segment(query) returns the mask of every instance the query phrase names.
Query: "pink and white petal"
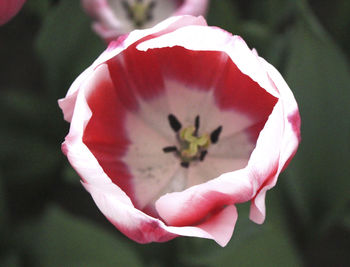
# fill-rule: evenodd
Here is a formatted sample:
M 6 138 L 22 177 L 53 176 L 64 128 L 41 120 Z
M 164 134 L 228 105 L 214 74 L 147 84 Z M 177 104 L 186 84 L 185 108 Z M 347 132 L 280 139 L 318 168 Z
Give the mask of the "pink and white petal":
M 2 25 L 6 23 L 18 13 L 22 7 L 26 0 L 0 0 L 0 25 Z
M 87 69 L 77 77 L 73 83 L 70 87 L 65 97 L 65 98 L 60 99 L 58 100 L 58 104 L 62 111 L 64 115 L 64 119 L 69 122 L 71 122 L 74 111 L 77 96 L 80 86 L 89 79 L 93 71 L 93 67 L 90 67 Z
M 257 57 L 249 48 L 241 37 L 235 36 L 217 27 L 203 27 L 200 25 L 191 25 L 189 26 L 181 27 L 174 31 L 169 32 L 148 40 L 143 41 L 137 45 L 137 49 L 144 51 L 154 48 L 181 46 L 189 50 L 202 51 L 221 51 L 227 54 L 242 73 L 245 74 L 267 91 L 274 96 L 279 97 L 265 70 L 261 65 Z
M 186 86 L 175 80 L 169 80 L 165 81 L 166 93 L 171 113 L 176 115 L 176 116 L 183 125 L 185 127 L 193 125 L 196 116 L 199 115 L 202 119 L 200 122 L 199 133 L 210 133 L 220 126 L 224 126 L 221 134 L 220 135 L 220 139 L 230 136 L 250 127 L 250 126 L 254 124 L 254 120 L 242 113 L 234 110 L 222 110 L 218 105 L 212 92 L 207 92 L 202 88 Z M 184 108 L 184 99 L 192 99 L 186 103 L 186 108 Z
M 149 100 L 159 96 L 164 90 L 164 78 L 162 74 L 162 67 L 159 63 L 159 58 L 155 51 L 150 51 L 148 54 L 142 51 L 138 51 L 133 47 L 126 50 L 115 59 L 119 60 L 120 65 L 125 70 L 124 74 L 125 78 L 129 81 L 129 85 L 136 96 L 137 96 L 143 100 Z
M 72 117 L 70 130 L 63 145 L 64 150 L 67 154 L 67 156 L 72 165 L 86 182 L 97 182 L 100 180 L 98 176 L 100 173 L 104 174 L 95 157 L 83 142 L 84 135 L 86 134 L 85 130 L 90 122 L 92 113 L 86 99 L 97 87 L 96 92 L 101 86 L 103 87 L 110 82 L 109 74 L 106 70 L 106 65 L 101 65 L 87 81 L 79 91 L 76 91 L 76 101 L 75 105 L 79 107 L 75 109 Z M 88 170 L 85 174 L 85 169 L 94 169 L 99 168 L 96 177 L 90 175 Z M 85 164 L 87 160 L 93 161 L 90 164 Z M 105 178 L 101 178 L 102 182 Z M 81 156 L 84 159 L 80 159 Z M 111 180 L 108 177 L 107 180 Z
M 300 134 L 300 117 L 297 103 L 289 87 L 281 75 L 276 68 L 267 62 L 263 58 L 259 58 L 267 71 L 269 76 L 279 92 L 280 96 L 280 100 L 283 104 L 285 122 L 283 142 L 281 149 L 282 152 L 280 160 L 280 169 L 282 170 L 294 155 L 299 144 L 301 139 Z
M 203 17 L 183 16 L 177 16 L 175 17 L 171 17 L 163 21 L 151 28 L 142 30 L 135 30 L 131 32 L 125 37 L 121 36 L 117 40 L 110 43 L 106 51 L 108 51 L 108 56 L 105 56 L 104 59 L 107 60 L 112 58 L 121 52 L 120 51 L 125 49 L 133 44 L 136 44 L 142 41 L 154 38 L 161 35 L 174 31 L 179 28 L 188 25 L 200 25 L 207 26 L 205 19 Z
M 208 155 L 215 158 L 220 159 L 242 159 L 248 163 L 249 158 L 255 146 L 256 140 L 251 138 L 248 132 L 242 131 L 229 135 L 224 136 L 224 135 L 220 136 L 219 142 L 216 143 L 210 146 L 208 150 L 209 151 Z
M 109 5 L 108 4 L 107 0 L 81 0 L 82 5 L 84 8 L 91 16 L 95 16 L 96 12 L 100 9 L 105 7 Z
M 75 111 L 72 118 L 70 131 L 63 145 L 63 150 L 66 154 L 71 164 L 82 178 L 84 186 L 92 195 L 96 203 L 104 214 L 123 232 L 131 238 L 139 242 L 144 243 L 154 241 L 165 241 L 175 237 L 175 234 L 170 234 L 163 229 L 155 226 L 161 222 L 146 215 L 139 210 L 135 209 L 128 195 L 115 184 L 105 172 L 96 158 L 89 148 L 82 142 L 84 130 L 91 119 L 91 111 L 86 99 L 94 92 L 92 83 L 87 83 L 90 85 L 83 88 L 78 92 L 76 100 L 76 106 L 78 106 Z M 97 74 L 102 80 L 94 81 L 100 85 L 109 81 L 107 67 L 102 65 L 96 71 L 97 73 L 101 72 L 107 75 L 102 78 Z
M 120 27 L 116 28 L 118 27 L 111 28 L 101 22 L 93 22 L 92 25 L 93 30 L 104 39 L 107 44 L 116 39 L 116 36 L 120 36 L 127 33 L 127 31 L 126 31 Z
M 108 60 L 109 69 L 111 73 L 112 79 L 115 85 L 118 89 L 121 100 L 128 109 L 132 109 L 137 106 L 137 111 L 135 114 L 147 124 L 151 128 L 159 133 L 163 137 L 174 145 L 175 141 L 174 134 L 169 125 L 167 117 L 171 112 L 169 105 L 168 99 L 165 94 L 163 78 L 160 71 L 160 67 L 157 63 L 157 57 L 151 54 L 146 56 L 144 52 L 136 51 L 130 48 L 130 51 L 126 51 L 109 61 Z
M 72 116 L 75 109 L 76 98 L 79 90 L 88 82 L 90 82 L 92 75 L 94 78 L 94 72 L 96 68 L 110 58 L 110 51 L 106 50 L 93 62 L 93 64 L 89 67 L 82 73 L 78 76 L 70 87 L 65 97 L 58 100 L 59 107 L 63 110 L 65 120 L 69 122 L 72 120 Z M 115 42 L 115 47 L 119 54 L 123 50 L 122 46 L 122 42 Z M 119 39 L 122 40 L 122 38 Z
M 184 2 L 176 11 L 173 15 L 175 16 L 180 15 L 191 15 L 195 16 L 204 15 L 206 14 L 209 0 L 184 0 Z
M 267 92 L 257 83 L 250 77 L 244 74 L 237 66 L 234 62 L 230 61 L 226 66 L 221 78 L 216 87 L 215 94 L 216 99 L 221 109 L 226 110 L 234 110 L 237 112 L 247 115 L 251 120 L 251 124 L 242 126 L 252 126 L 259 122 L 266 120 L 277 100 L 276 98 Z
M 213 215 L 203 223 L 197 226 L 199 228 L 210 234 L 212 237 L 220 246 L 225 247 L 231 238 L 234 230 L 238 215 L 236 208 L 233 204 L 229 206 L 225 207 L 220 211 Z
M 221 110 L 234 110 L 239 118 L 239 116 L 249 115 L 250 119 L 240 123 L 230 124 L 229 125 L 239 126 L 243 129 L 263 120 L 266 120 L 276 102 L 276 97 L 270 94 L 271 90 L 276 96 L 275 87 L 266 92 L 266 88 L 260 88 L 264 84 L 268 87 L 272 87 L 272 83 L 268 78 L 266 71 L 261 66 L 260 62 L 257 58 L 246 45 L 242 39 L 231 35 L 224 31 L 212 27 L 190 26 L 186 26 L 168 34 L 141 43 L 136 47 L 142 51 L 145 50 L 160 47 L 173 47 L 161 51 L 160 53 L 167 53 L 174 56 L 175 60 L 169 63 L 167 69 L 169 73 L 164 73 L 164 76 L 191 86 L 192 88 L 202 90 L 210 90 L 214 88 L 215 96 Z M 208 112 L 208 121 L 216 121 L 217 115 L 213 112 Z M 210 77 L 211 82 L 200 83 L 202 76 L 207 78 Z M 240 57 L 245 57 L 249 59 L 246 65 L 241 61 Z M 198 59 L 197 54 L 204 58 L 208 58 L 208 63 Z M 187 64 L 176 65 L 176 62 L 192 62 Z M 225 130 L 224 134 L 231 134 L 235 132 Z M 212 65 L 218 65 L 222 67 L 212 69 Z M 253 79 L 247 75 L 254 73 Z M 188 49 L 193 49 L 197 51 L 202 51 L 199 53 Z M 198 69 L 197 63 L 202 63 Z M 237 65 L 236 60 L 242 66 Z M 209 76 L 206 70 L 209 69 Z M 193 79 L 194 76 L 200 79 Z M 203 30 L 203 34 L 198 34 Z M 214 36 L 209 35 L 214 32 Z M 186 39 L 190 39 L 187 43 Z M 219 52 L 215 54 L 215 50 Z
M 226 246 L 228 242 L 232 236 L 237 219 L 238 216 L 237 211 L 234 205 L 229 205 L 231 206 L 224 207 L 215 213 L 209 218 L 200 224 L 195 226 L 173 227 L 171 226 L 167 227 L 167 230 L 172 233 L 184 236 L 200 237 L 203 238 L 212 239 L 218 243 L 222 247 Z
M 74 106 L 71 105 L 75 102 L 75 97 L 73 96 L 83 83 L 92 73 L 99 65 L 113 58 L 119 54 L 133 44 L 138 42 L 142 39 L 146 39 L 153 38 L 162 34 L 170 32 L 176 30 L 177 28 L 192 24 L 197 25 L 206 25 L 206 21 L 202 17 L 182 16 L 177 17 L 172 17 L 158 24 L 152 28 L 144 30 L 138 30 L 134 31 L 127 35 L 120 36 L 116 41 L 111 42 L 106 50 L 94 61 L 92 65 L 83 72 L 73 83 L 67 92 L 66 97 L 72 95 L 71 99 L 69 99 L 67 104 L 63 104 L 62 102 L 66 102 L 64 98 L 59 100 L 59 104 L 65 114 L 66 107 L 69 107 L 66 112 L 65 119 L 69 121 L 71 120 L 72 111 L 74 110 Z
M 208 182 L 191 187 L 181 192 L 175 192 L 164 195 L 157 200 L 155 204 L 160 217 L 169 225 L 178 226 L 192 225 L 198 223 L 206 217 L 210 213 L 224 206 L 247 201 L 255 194 L 254 190 L 247 173 L 245 169 L 241 169 L 236 171 L 224 174 L 217 178 Z
M 241 38 L 236 36 L 232 36 L 224 31 L 213 28 L 196 26 L 189 26 L 177 30 L 168 34 L 163 35 L 157 38 L 146 41 L 138 45 L 137 48 L 145 51 L 152 48 L 159 47 L 171 47 L 175 45 L 179 45 L 188 49 L 201 50 L 218 50 L 226 52 L 230 57 L 241 72 L 249 76 L 272 96 L 269 107 L 273 107 L 277 98 L 279 98 L 279 93 L 269 76 L 267 72 L 260 62 L 256 55 L 249 49 Z M 279 153 L 278 144 L 272 144 L 271 139 L 278 143 L 281 137 L 281 127 L 284 123 L 283 118 L 278 118 L 278 114 L 284 113 L 280 106 L 280 111 L 275 111 L 274 119 L 269 118 L 270 122 L 269 130 L 264 130 L 269 133 L 259 141 L 256 148 L 260 147 L 254 155 L 250 162 L 249 176 L 254 184 L 254 191 L 259 189 L 262 183 L 269 180 L 272 181 L 271 186 L 275 183 L 279 157 Z M 261 218 L 256 218 L 257 221 L 261 221 Z M 263 211 L 261 205 L 259 210 Z M 270 113 L 266 112 L 267 116 Z M 274 140 L 273 136 L 277 138 Z
M 263 65 L 266 69 L 280 94 L 279 105 L 279 110 L 277 110 L 272 118 L 271 114 L 271 123 L 275 117 L 273 125 L 276 127 L 270 127 L 270 132 L 265 134 L 265 141 L 261 141 L 266 144 L 267 140 L 273 140 L 276 138 L 274 143 L 269 145 L 271 146 L 265 148 L 275 155 L 274 160 L 276 161 L 273 167 L 273 171 L 269 172 L 271 173 L 265 181 L 260 181 L 261 188 L 253 201 L 252 200 L 250 218 L 257 223 L 263 223 L 265 216 L 265 199 L 266 191 L 273 187 L 276 183 L 279 173 L 285 169 L 289 162 L 296 152 L 300 139 L 300 118 L 297 104 L 291 91 L 279 72 L 271 65 L 261 58 L 260 59 Z M 271 147 L 279 148 L 280 151 L 273 151 L 277 149 L 271 151 Z M 277 113 L 280 116 L 277 118 Z
M 66 96 L 65 98 L 61 99 L 58 100 L 58 104 L 62 111 L 64 116 L 64 118 L 67 122 L 71 122 L 74 111 L 78 91 L 75 91 L 75 92 L 71 94 Z
M 235 206 L 228 206 L 216 212 L 204 222 L 195 226 L 187 226 L 181 227 L 167 226 L 161 221 L 151 217 L 136 209 L 131 204 L 120 202 L 117 188 L 114 184 L 105 185 L 104 187 L 83 183 L 84 186 L 92 196 L 96 204 L 104 215 L 122 232 L 127 236 L 139 243 L 160 242 L 164 242 L 176 237 L 179 235 L 212 239 L 222 246 L 225 246 L 231 238 L 237 218 L 237 212 Z
M 93 82 L 89 83 L 78 92 L 84 92 L 88 106 L 93 112 L 85 128 L 81 141 L 86 145 L 97 160 L 104 171 L 112 181 L 120 187 L 133 200 L 134 192 L 133 194 L 132 179 L 128 167 L 122 159 L 126 152 L 131 141 L 125 128 L 127 115 L 130 111 L 126 109 L 119 96 L 118 91 L 113 82 L 107 65 L 103 64 L 95 70 L 94 74 L 101 72 L 105 74 L 105 79 L 99 81 L 94 84 Z M 72 120 L 71 128 L 75 125 Z
M 78 95 L 76 104 L 80 106 L 73 115 L 71 130 L 63 146 L 68 158 L 72 165 L 84 179 L 83 185 L 91 194 L 96 204 L 105 216 L 121 231 L 130 238 L 141 243 L 146 243 L 154 241 L 163 242 L 172 239 L 178 235 L 195 236 L 214 239 L 221 245 L 225 245 L 232 234 L 237 215 L 234 207 L 224 209 L 223 212 L 215 214 L 206 222 L 197 226 L 179 227 L 168 227 L 162 222 L 147 215 L 134 207 L 129 197 L 115 184 L 111 181 L 99 164 L 95 157 L 90 151 L 85 144 L 81 142 L 82 134 L 84 128 L 91 115 L 85 96 L 86 92 L 82 90 Z
M 220 158 L 212 156 L 211 151 L 209 151 L 207 156 L 206 156 L 204 161 L 191 163 L 191 165 L 188 171 L 188 179 L 186 184 L 186 188 L 203 183 L 207 182 L 220 176 L 221 174 L 234 171 L 243 168 L 247 165 L 249 156 L 246 158 Z
M 262 198 L 265 194 L 266 190 L 273 187 L 277 181 L 279 165 L 280 151 L 283 135 L 284 126 L 283 111 L 283 107 L 281 101 L 278 101 L 273 111 L 260 134 L 255 148 L 251 155 L 247 168 L 257 193 L 259 196 L 252 200 L 251 207 L 252 211 L 250 215 L 251 220 L 257 223 L 263 223 L 265 216 L 265 204 Z
M 161 70 L 165 80 L 175 81 L 185 87 L 189 87 L 193 89 L 206 92 L 212 90 L 216 83 L 220 80 L 222 72 L 225 67 L 229 57 L 224 53 L 220 52 L 206 51 L 192 51 L 179 46 L 174 46 L 172 47 L 165 47 L 161 49 L 153 49 L 146 52 L 156 51 L 158 58 L 159 65 L 161 66 Z
M 83 185 L 92 196 L 97 206 L 110 222 L 114 225 L 123 233 L 131 239 L 139 243 L 160 242 L 164 242 L 176 237 L 177 235 L 167 231 L 165 225 L 159 220 L 149 216 L 139 210 L 134 208 L 132 204 L 128 204 L 120 201 L 120 195 L 118 194 L 119 188 L 113 184 L 109 184 L 109 190 L 105 190 L 107 186 L 101 188 L 100 185 L 84 183 Z
M 171 153 L 166 155 L 163 151 L 164 147 L 172 146 L 175 142 L 175 137 L 173 142 L 169 142 L 166 138 L 162 137 L 159 133 L 142 120 L 138 115 L 131 113 L 127 115 L 125 127 L 130 143 L 122 159 L 127 166 L 132 178 L 132 186 L 135 194 L 134 198 L 138 208 L 142 210 L 146 206 L 153 203 L 162 193 L 167 186 L 175 179 L 175 175 L 180 166 L 177 158 Z
M 187 127 L 193 124 L 196 116 L 198 115 L 202 118 L 206 118 L 207 113 L 212 109 L 215 105 L 210 97 L 210 92 L 209 94 L 203 91 L 194 88 L 194 89 L 188 87 L 176 81 L 167 80 L 165 84 L 166 88 L 166 97 L 169 104 L 170 113 L 175 115 L 181 123 L 183 127 Z M 204 129 L 207 120 L 200 120 L 200 130 Z

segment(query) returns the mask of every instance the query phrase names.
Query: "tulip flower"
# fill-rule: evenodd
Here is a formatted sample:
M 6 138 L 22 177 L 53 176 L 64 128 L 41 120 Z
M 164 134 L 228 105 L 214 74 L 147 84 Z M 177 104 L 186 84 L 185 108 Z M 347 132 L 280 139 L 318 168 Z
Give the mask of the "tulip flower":
M 185 15 L 192 15 L 196 16 L 201 15 L 205 15 L 209 0 L 82 0 L 82 4 L 87 13 L 93 18 L 93 30 L 108 42 L 123 34 L 127 33 L 135 29 L 142 29 L 151 27 L 170 16 Z
M 2 25 L 6 23 L 13 17 L 17 14 L 22 7 L 26 0 L 0 0 L 0 25 Z
M 231 238 L 237 218 L 236 204 L 251 201 L 250 219 L 257 223 L 263 223 L 265 216 L 265 196 L 267 191 L 275 185 L 280 172 L 284 170 L 295 153 L 300 139 L 299 129 L 300 121 L 297 103 L 286 82 L 275 68 L 249 48 L 241 37 L 233 35 L 217 27 L 208 27 L 203 17 L 180 16 L 170 18 L 149 29 L 134 31 L 111 43 L 98 59 L 77 78 L 70 88 L 65 98 L 58 101 L 65 118 L 70 124 L 70 130 L 62 146 L 63 151 L 71 164 L 81 177 L 83 185 L 90 194 L 98 207 L 111 223 L 128 237 L 140 243 L 163 242 L 178 236 L 190 236 L 213 239 L 223 247 Z

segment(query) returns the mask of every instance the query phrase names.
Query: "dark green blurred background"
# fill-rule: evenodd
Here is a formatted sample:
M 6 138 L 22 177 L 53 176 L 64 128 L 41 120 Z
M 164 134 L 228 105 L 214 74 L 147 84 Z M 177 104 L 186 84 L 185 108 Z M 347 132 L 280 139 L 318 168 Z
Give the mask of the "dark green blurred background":
M 167 243 L 140 245 L 124 237 L 101 214 L 60 151 L 60 145 L 69 130 L 57 105 L 57 98 L 63 98 L 73 80 L 105 49 L 105 44 L 92 32 L 89 18 L 81 11 L 79 0 L 28 0 L 23 9 L 13 20 L 0 28 L 0 266 L 189 266 L 194 267 L 217 266 L 350 266 L 350 75 L 349 71 L 350 45 L 350 1 L 334 0 L 299 0 L 249 0 L 212 0 L 207 22 L 240 35 L 265 58 L 279 69 L 292 89 L 299 104 L 302 120 L 302 141 L 299 151 L 287 170 L 282 174 L 276 187 L 267 194 L 267 219 L 263 225 L 256 225 L 248 220 L 248 204 L 239 205 L 239 219 L 232 239 L 226 248 L 222 248 L 210 240 L 181 237 Z

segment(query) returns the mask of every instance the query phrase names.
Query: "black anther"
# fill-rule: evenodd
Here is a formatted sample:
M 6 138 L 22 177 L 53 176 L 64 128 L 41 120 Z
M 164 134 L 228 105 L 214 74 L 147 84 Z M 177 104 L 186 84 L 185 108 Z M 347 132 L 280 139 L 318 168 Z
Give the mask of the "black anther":
M 177 132 L 181 129 L 182 125 L 181 124 L 178 120 L 173 114 L 169 114 L 168 117 L 169 123 L 172 129 L 176 132 Z
M 201 153 L 199 159 L 201 161 L 203 161 L 204 160 L 206 155 L 207 155 L 207 150 L 205 150 L 201 151 Z
M 200 124 L 200 118 L 198 114 L 195 118 L 195 129 L 194 136 L 198 136 L 198 131 Z
M 215 142 L 216 144 L 219 138 L 219 136 L 222 130 L 222 126 L 220 126 L 212 132 L 210 136 L 211 142 L 215 144 Z
M 156 1 L 151 1 L 149 4 L 149 9 L 153 9 L 156 5 Z
M 167 146 L 169 147 L 164 147 L 163 150 L 164 153 L 173 152 L 177 151 L 177 147 L 175 146 Z
M 123 0 L 122 3 L 123 8 L 127 11 L 129 11 L 130 7 L 129 3 L 127 1 Z
M 180 165 L 185 168 L 188 168 L 189 166 L 189 162 L 181 162 Z

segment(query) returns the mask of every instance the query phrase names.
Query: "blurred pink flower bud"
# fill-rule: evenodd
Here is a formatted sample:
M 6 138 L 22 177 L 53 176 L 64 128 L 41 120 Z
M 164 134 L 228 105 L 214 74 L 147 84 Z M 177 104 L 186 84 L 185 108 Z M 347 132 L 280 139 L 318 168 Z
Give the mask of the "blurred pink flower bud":
M 2 25 L 9 21 L 9 20 L 17 14 L 22 7 L 26 0 L 0 0 L 0 25 Z
M 271 65 L 249 48 L 241 37 L 233 35 L 217 27 L 209 27 L 202 17 L 180 16 L 170 18 L 150 29 L 134 31 L 111 43 L 105 52 L 75 80 L 64 99 L 58 100 L 66 120 L 71 123 L 69 132 L 62 147 L 71 164 L 82 178 L 82 183 L 104 215 L 122 232 L 130 238 L 141 243 L 166 241 L 180 235 L 213 239 L 224 247 L 232 236 L 237 218 L 236 204 L 251 201 L 250 219 L 261 224 L 265 218 L 265 194 L 276 184 L 278 176 L 286 167 L 296 152 L 300 139 L 300 119 L 297 104 L 291 91 L 279 72 Z
M 209 0 L 82 0 L 82 4 L 86 11 L 94 19 L 93 28 L 107 43 L 121 35 L 136 29 L 142 29 L 151 27 L 170 16 L 179 15 L 195 15 L 193 16 L 205 15 L 207 10 Z

